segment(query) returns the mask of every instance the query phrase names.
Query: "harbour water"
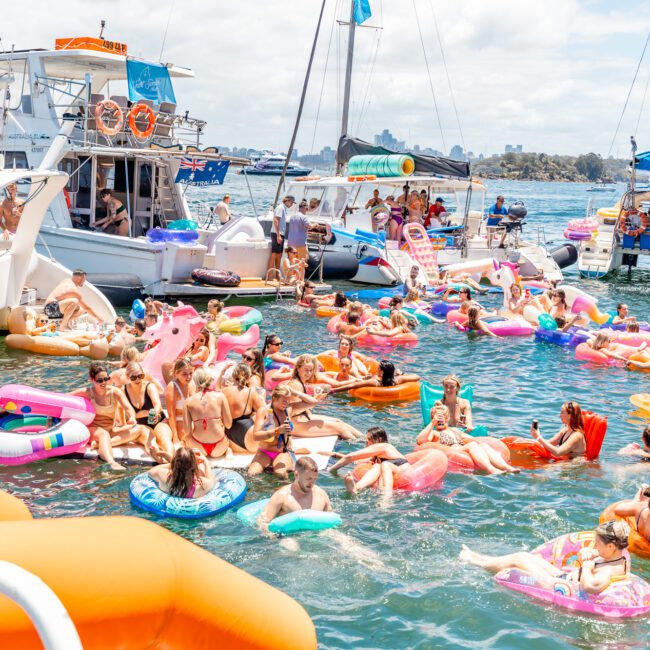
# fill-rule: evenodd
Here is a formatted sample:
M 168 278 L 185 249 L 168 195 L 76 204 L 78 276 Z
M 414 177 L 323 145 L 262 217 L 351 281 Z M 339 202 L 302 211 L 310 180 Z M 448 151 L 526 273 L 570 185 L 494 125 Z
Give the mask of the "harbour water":
M 622 648 L 647 646 L 647 620 L 612 623 L 543 606 L 499 587 L 487 573 L 460 564 L 457 558 L 462 542 L 487 553 L 530 548 L 557 535 L 593 527 L 607 503 L 633 494 L 647 477 L 648 467 L 616 455 L 619 448 L 637 439 L 648 422 L 629 402 L 630 394 L 648 391 L 648 375 L 611 367 L 590 367 L 574 359 L 573 351 L 527 339 L 471 338 L 442 324 L 419 328 L 419 345 L 390 353 L 395 363 L 437 383 L 450 371 L 475 387 L 475 421 L 488 427 L 493 435 L 527 434 L 532 418 L 538 419 L 543 435 L 558 431 L 560 403 L 570 398 L 610 419 L 599 461 L 562 463 L 515 475 L 492 477 L 474 474 L 448 474 L 440 488 L 426 494 L 398 494 L 382 507 L 372 490 L 352 499 L 346 496 L 341 480 L 326 473 L 319 479 L 345 523 L 336 533 L 306 534 L 296 537 L 300 550 L 292 550 L 243 526 L 232 513 L 199 522 L 160 521 L 165 526 L 295 597 L 313 617 L 321 648 Z M 123 514 L 150 517 L 129 505 L 128 485 L 138 468 L 116 475 L 100 464 L 73 460 L 52 460 L 0 471 L 0 487 L 24 499 L 36 517 L 56 517 Z M 508 200 L 523 199 L 529 210 L 529 233 L 543 225 L 546 239 L 559 241 L 567 219 L 582 216 L 588 195 L 583 184 L 491 183 L 490 196 L 502 192 Z M 1 383 L 17 382 L 65 392 L 84 383 L 89 360 L 82 358 L 55 359 L 7 350 L 0 338 Z M 339 396 L 329 398 L 323 411 L 341 417 L 363 430 L 372 425 L 383 425 L 398 448 L 409 451 L 421 426 L 419 404 L 372 406 Z M 254 303 L 263 313 L 262 335 L 276 330 L 293 354 L 330 349 L 336 342 L 321 320 L 287 300 Z M 580 280 L 571 269 L 565 279 L 596 296 L 603 311 L 627 301 L 632 313 L 647 319 L 650 305 L 650 270 L 635 270 L 630 280 L 624 272 L 610 282 Z M 250 212 L 244 179 L 230 175 L 225 190 L 232 194 L 235 210 Z M 265 476 L 250 480 L 247 500 L 260 499 L 280 484 L 273 477 Z M 260 210 L 272 201 L 274 189 L 271 179 L 250 179 Z M 650 562 L 633 558 L 633 571 L 650 580 Z M 213 202 L 220 194 L 203 191 L 190 198 Z M 88 562 L 101 562 L 101 558 L 80 558 L 80 568 Z M 499 296 L 487 298 L 485 304 L 497 304 Z M 597 197 L 604 205 L 613 199 Z

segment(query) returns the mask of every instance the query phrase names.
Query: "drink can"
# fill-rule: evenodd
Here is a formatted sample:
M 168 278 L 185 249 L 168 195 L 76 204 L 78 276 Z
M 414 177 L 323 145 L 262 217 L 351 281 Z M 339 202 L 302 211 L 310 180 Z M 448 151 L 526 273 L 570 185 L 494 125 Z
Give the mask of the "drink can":
M 147 420 L 148 425 L 153 425 L 156 423 L 157 417 L 157 413 L 155 409 L 150 409 Z

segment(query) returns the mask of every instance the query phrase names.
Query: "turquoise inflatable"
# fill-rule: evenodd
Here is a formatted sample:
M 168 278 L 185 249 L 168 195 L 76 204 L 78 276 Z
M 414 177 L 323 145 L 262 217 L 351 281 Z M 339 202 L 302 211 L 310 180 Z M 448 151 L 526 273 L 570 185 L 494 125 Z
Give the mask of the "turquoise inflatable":
M 185 519 L 196 519 L 211 516 L 227 510 L 244 500 L 247 488 L 244 478 L 236 472 L 231 470 L 222 470 L 217 473 L 215 486 L 210 492 L 200 498 L 188 498 L 174 497 L 162 491 L 154 480 L 145 472 L 135 477 L 132 481 L 129 488 L 130 499 L 134 505 L 146 511 L 165 517 L 171 517 Z
M 412 316 L 421 324 L 431 324 L 436 322 L 434 317 L 430 314 L 420 309 L 404 308 L 400 311 L 407 316 Z M 387 308 L 379 310 L 379 315 L 383 317 L 389 317 L 391 310 Z
M 268 528 L 271 533 L 282 535 L 289 535 L 306 531 L 318 531 L 336 527 L 342 525 L 342 519 L 337 513 L 308 510 L 303 510 L 278 517 L 271 521 Z M 237 512 L 237 516 L 245 525 L 254 526 L 259 516 L 270 500 L 266 498 L 243 506 Z
M 422 419 L 425 426 L 429 424 L 430 420 L 430 412 L 433 405 L 437 400 L 441 400 L 443 396 L 443 390 L 442 386 L 435 386 L 429 382 L 425 381 L 421 381 L 420 394 Z M 460 397 L 468 400 L 472 405 L 473 399 L 473 387 L 470 383 L 461 388 Z M 473 431 L 471 435 L 475 435 Z
M 348 175 L 352 176 L 369 175 L 380 177 L 409 176 L 415 171 L 415 161 L 410 155 L 396 154 L 389 155 L 359 155 L 351 157 L 348 163 Z
M 172 230 L 198 230 L 198 224 L 194 220 L 188 219 L 178 219 L 180 220 L 175 220 L 168 223 L 167 227 Z

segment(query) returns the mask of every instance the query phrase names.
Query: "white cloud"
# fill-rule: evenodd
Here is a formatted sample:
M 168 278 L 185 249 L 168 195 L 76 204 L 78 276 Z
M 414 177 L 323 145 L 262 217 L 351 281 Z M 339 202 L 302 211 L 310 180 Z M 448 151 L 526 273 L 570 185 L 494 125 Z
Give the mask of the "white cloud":
M 416 0 L 447 148 L 460 141 L 430 9 L 435 8 L 467 148 L 476 152 L 502 151 L 504 143 L 522 143 L 527 150 L 569 153 L 596 150 L 606 155 L 650 22 L 650 7 L 640 3 L 596 3 L 585 0 L 489 0 Z M 175 1 L 162 59 L 194 68 L 198 78 L 176 83 L 179 107 L 209 121 L 205 144 L 244 145 L 285 149 L 289 141 L 321 0 L 194 0 L 190 3 Z M 441 148 L 442 141 L 433 105 L 413 9 L 413 0 L 370 0 L 376 15 L 370 24 L 383 23 L 380 48 L 357 136 L 368 138 L 386 126 L 400 139 Z M 102 17 L 108 20 L 107 37 L 127 42 L 131 53 L 157 60 L 172 0 L 61 0 L 55 5 L 44 0 L 31 0 L 27 3 L 4 3 L 0 32 L 5 48 L 14 42 L 17 48 L 52 46 L 55 37 L 97 34 Z M 314 147 L 337 144 L 339 115 L 337 81 L 342 82 L 346 41 L 345 27 L 335 27 Z M 311 147 L 325 57 L 335 6 L 347 6 L 347 0 L 329 0 L 298 143 L 301 153 Z M 358 29 L 351 126 L 356 129 L 365 91 L 363 87 L 378 35 L 372 29 Z M 621 154 L 626 152 L 627 140 L 636 123 L 650 60 L 649 54 L 618 138 Z M 638 139 L 641 147 L 650 147 L 650 120 L 643 120 Z

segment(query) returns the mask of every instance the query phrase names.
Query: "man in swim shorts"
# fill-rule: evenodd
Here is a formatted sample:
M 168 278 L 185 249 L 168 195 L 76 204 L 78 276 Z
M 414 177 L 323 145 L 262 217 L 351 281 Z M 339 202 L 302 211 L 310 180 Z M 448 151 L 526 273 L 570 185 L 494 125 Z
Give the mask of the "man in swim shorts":
M 293 483 L 282 487 L 273 494 L 260 517 L 260 522 L 264 528 L 275 518 L 289 513 L 304 510 L 313 510 L 327 512 L 331 512 L 332 508 L 329 498 L 325 491 L 316 485 L 318 474 L 318 468 L 315 461 L 307 455 L 299 459 L 295 464 Z
M 69 324 L 71 320 L 78 318 L 85 313 L 89 314 L 93 318 L 101 324 L 101 318 L 83 301 L 79 290 L 84 285 L 86 278 L 86 272 L 80 269 L 75 269 L 72 274 L 71 278 L 64 280 L 54 288 L 45 301 L 44 310 L 45 315 L 50 319 L 62 319 L 58 330 L 63 330 L 70 329 Z

